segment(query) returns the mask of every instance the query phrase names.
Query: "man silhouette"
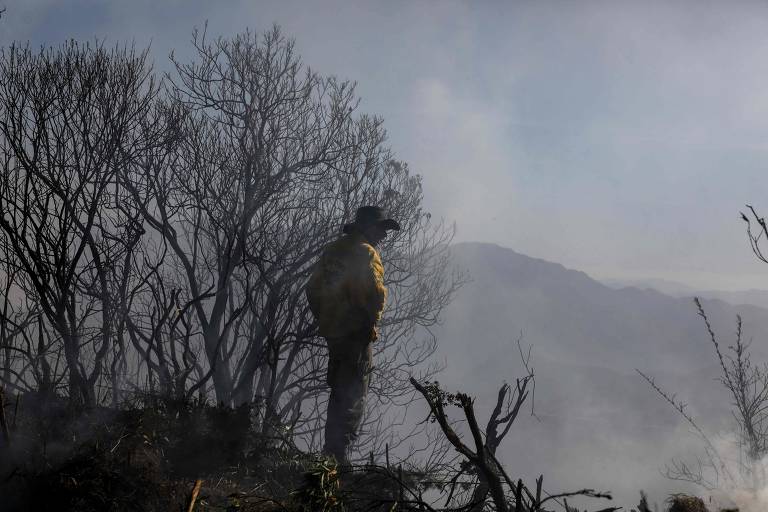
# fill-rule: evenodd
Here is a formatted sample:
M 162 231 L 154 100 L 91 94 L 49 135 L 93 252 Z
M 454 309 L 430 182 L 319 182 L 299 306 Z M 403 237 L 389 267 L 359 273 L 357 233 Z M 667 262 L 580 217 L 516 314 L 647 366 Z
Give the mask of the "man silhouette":
M 319 334 L 326 339 L 329 353 L 327 380 L 330 390 L 326 423 L 324 452 L 335 457 L 338 462 L 348 464 L 347 451 L 357 435 L 362 418 L 372 365 L 372 342 L 378 338 L 378 326 L 388 293 L 383 280 L 384 269 L 376 246 L 387 237 L 387 230 L 399 230 L 401 226 L 394 220 L 387 217 L 383 209 L 375 206 L 363 206 L 357 210 L 354 222 L 344 226 L 342 236 L 325 247 L 317 263 L 307 286 L 307 296 L 310 308 L 318 323 Z

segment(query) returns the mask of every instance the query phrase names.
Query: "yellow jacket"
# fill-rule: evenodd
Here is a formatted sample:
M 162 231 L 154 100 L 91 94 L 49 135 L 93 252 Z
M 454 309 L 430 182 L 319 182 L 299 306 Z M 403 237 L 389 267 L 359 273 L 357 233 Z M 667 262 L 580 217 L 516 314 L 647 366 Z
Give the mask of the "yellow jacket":
M 327 338 L 341 337 L 357 332 L 365 332 L 373 341 L 378 337 L 376 326 L 380 319 L 386 302 L 387 292 L 384 282 L 384 269 L 379 255 L 375 248 L 366 242 L 362 234 L 352 233 L 344 236 L 326 246 L 314 269 L 307 286 L 306 292 L 310 308 L 318 322 L 320 335 Z

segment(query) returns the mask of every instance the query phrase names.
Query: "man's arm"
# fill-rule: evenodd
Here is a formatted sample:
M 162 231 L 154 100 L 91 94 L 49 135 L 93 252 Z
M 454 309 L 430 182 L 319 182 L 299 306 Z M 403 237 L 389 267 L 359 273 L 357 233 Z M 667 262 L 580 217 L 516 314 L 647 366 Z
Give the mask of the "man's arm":
M 363 311 L 367 327 L 371 329 L 371 339 L 375 340 L 379 336 L 376 327 L 381 318 L 387 296 L 387 290 L 384 284 L 384 268 L 377 251 L 372 247 L 366 244 L 365 253 L 361 254 L 362 260 L 359 267 L 358 283 L 356 287 L 358 292 L 357 303 Z

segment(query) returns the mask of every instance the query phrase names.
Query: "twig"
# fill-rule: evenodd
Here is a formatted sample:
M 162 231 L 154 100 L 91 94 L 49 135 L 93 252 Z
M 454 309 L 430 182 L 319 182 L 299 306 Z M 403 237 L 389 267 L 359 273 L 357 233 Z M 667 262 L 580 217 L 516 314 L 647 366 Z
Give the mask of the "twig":
M 15 431 L 16 427 L 16 423 L 18 415 L 19 406 L 21 394 L 17 392 L 16 397 L 14 411 L 14 415 L 13 420 L 12 427 Z
M 127 434 L 122 435 L 117 441 L 115 445 L 111 448 L 110 453 L 114 453 L 114 452 L 118 447 L 123 439 L 129 437 L 129 434 L 125 433 Z
M 187 512 L 193 512 L 196 501 L 202 485 L 202 479 L 197 479 L 193 487 L 190 499 L 188 509 L 187 507 Z
M 690 414 L 685 411 L 687 404 L 681 402 L 677 402 L 674 395 L 670 395 L 666 392 L 656 383 L 654 379 L 636 368 L 635 371 L 666 401 L 689 423 L 704 442 L 719 465 L 725 476 L 729 478 L 731 482 L 735 481 L 727 466 L 714 445 L 709 438 L 699 426 Z
M 6 419 L 5 412 L 5 393 L 4 389 L 0 386 L 0 427 L 2 428 L 2 432 L 4 443 L 6 447 L 10 446 L 10 436 Z
M 450 484 L 449 493 L 445 503 L 445 508 L 449 505 L 451 500 L 453 497 L 458 480 L 463 474 L 465 470 L 463 466 L 462 466 L 455 476 L 451 479 Z

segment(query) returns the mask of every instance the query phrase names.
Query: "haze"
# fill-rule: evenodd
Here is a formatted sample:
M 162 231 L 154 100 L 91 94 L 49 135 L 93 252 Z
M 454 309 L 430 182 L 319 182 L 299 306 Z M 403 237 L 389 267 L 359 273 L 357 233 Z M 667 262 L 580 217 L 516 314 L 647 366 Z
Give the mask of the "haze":
M 433 213 L 457 224 L 459 240 L 492 242 L 585 271 L 598 278 L 666 278 L 701 289 L 743 289 L 768 287 L 763 268 L 751 255 L 738 213 L 747 203 L 768 209 L 768 180 L 764 179 L 768 114 L 768 6 L 758 2 L 294 2 L 146 2 L 118 2 L 10 0 L 0 31 L 0 42 L 30 41 L 32 45 L 55 44 L 68 38 L 135 42 L 139 47 L 151 43 L 156 68 L 167 69 L 170 49 L 187 54 L 191 28 L 209 23 L 210 35 L 228 35 L 248 27 L 258 31 L 278 22 L 296 41 L 305 62 L 319 71 L 358 81 L 363 110 L 383 116 L 396 154 L 424 177 L 427 205 Z
M 297 41 L 297 51 L 315 71 L 357 81 L 362 112 L 383 116 L 394 153 L 424 179 L 425 205 L 435 216 L 457 224 L 456 242 L 485 242 L 514 250 L 512 256 L 493 246 L 463 245 L 467 265 L 487 270 L 483 287 L 472 289 L 447 310 L 441 349 L 449 364 L 445 382 L 461 386 L 474 375 L 484 374 L 465 388 L 491 398 L 513 362 L 493 359 L 495 350 L 521 332 L 543 359 L 542 419 L 561 406 L 563 428 L 554 434 L 562 446 L 582 438 L 567 464 L 526 454 L 559 484 L 582 470 L 580 457 L 596 457 L 586 484 L 616 488 L 625 506 L 643 486 L 659 494 L 675 487 L 656 472 L 672 448 L 688 453 L 690 441 L 679 441 L 688 428 L 663 406 L 632 369 L 664 372 L 675 384 L 704 398 L 700 412 L 711 418 L 728 417 L 717 405 L 707 404 L 713 374 L 707 336 L 688 299 L 608 291 L 584 276 L 555 269 L 523 255 L 558 263 L 605 282 L 672 282 L 680 297 L 702 290 L 768 290 L 768 268 L 754 258 L 739 213 L 748 204 L 768 215 L 768 4 L 761 2 L 619 2 L 291 1 L 75 1 L 9 0 L 0 25 L 0 45 L 29 41 L 32 46 L 55 45 L 69 38 L 150 46 L 156 69 L 170 70 L 169 52 L 188 57 L 192 28 L 207 25 L 208 35 L 226 37 L 249 28 L 258 33 L 276 24 Z M 484 298 L 492 305 L 498 296 L 521 305 L 515 313 L 498 312 L 496 323 L 471 339 L 484 350 L 481 356 L 464 346 L 478 321 L 472 310 Z M 560 288 L 504 280 L 506 265 L 514 262 L 529 275 L 571 278 L 583 292 L 567 302 Z M 621 471 L 624 461 L 615 454 L 633 453 L 653 477 L 624 474 L 611 481 L 604 479 Z M 731 333 L 737 309 L 722 304 L 710 306 L 721 332 Z M 744 316 L 757 341 L 768 327 L 768 311 L 751 308 Z M 553 327 L 552 303 L 566 311 L 581 299 L 584 315 Z M 601 325 L 604 308 L 620 303 L 632 314 Z M 588 348 L 605 357 L 591 366 L 573 356 Z M 631 389 L 636 394 L 631 417 L 624 408 L 630 400 L 615 389 Z M 615 423 L 598 430 L 593 423 L 613 410 Z M 525 430 L 532 440 L 558 422 Z M 601 403 L 577 402 L 583 391 L 610 390 L 587 398 Z M 535 295 L 540 301 L 529 308 L 540 316 L 520 314 Z M 656 416 L 654 421 L 638 425 L 643 414 Z M 652 338 L 655 352 L 640 344 Z M 610 448 L 594 456 L 599 442 Z M 628 358 L 631 350 L 648 357 Z

